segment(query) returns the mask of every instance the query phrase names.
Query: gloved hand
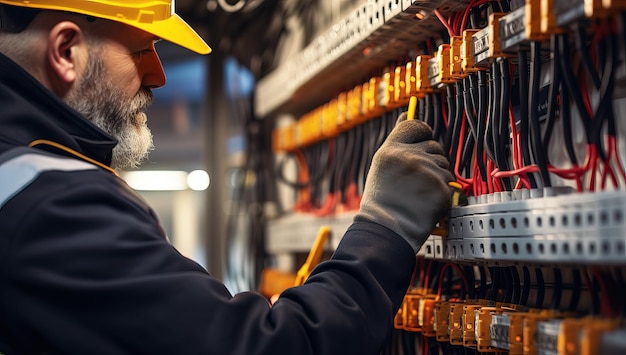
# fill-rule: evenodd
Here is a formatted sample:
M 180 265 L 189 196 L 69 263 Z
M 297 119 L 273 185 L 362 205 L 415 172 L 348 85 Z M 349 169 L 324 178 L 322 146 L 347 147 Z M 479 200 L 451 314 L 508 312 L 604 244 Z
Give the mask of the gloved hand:
M 439 220 L 446 215 L 451 206 L 451 190 L 447 183 L 455 180 L 448 168 L 449 164 L 440 144 L 432 139 L 432 129 L 424 121 L 414 120 L 406 121 L 406 112 L 398 117 L 396 126 L 375 154 L 367 177 L 359 211 L 355 217 L 355 221 L 365 220 L 378 223 L 392 230 L 404 238 L 413 248 L 416 253 L 427 238 Z

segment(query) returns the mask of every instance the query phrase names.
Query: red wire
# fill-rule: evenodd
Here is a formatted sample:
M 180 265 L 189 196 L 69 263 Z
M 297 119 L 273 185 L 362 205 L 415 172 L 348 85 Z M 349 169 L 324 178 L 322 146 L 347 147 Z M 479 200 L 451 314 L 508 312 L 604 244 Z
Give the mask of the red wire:
M 615 136 L 609 136 L 608 139 L 609 146 L 612 146 L 612 148 L 615 153 L 615 160 L 618 168 L 618 172 L 621 176 L 624 181 L 625 185 L 626 183 L 626 172 L 623 165 L 622 166 L 621 158 L 619 154 L 617 137 Z
M 442 268 L 440 271 L 438 287 L 437 299 L 441 299 L 442 287 L 443 283 L 444 273 L 449 267 L 452 267 L 456 269 L 461 277 L 462 280 L 465 288 L 465 293 L 469 292 L 469 288 L 467 280 L 462 270 L 457 264 L 453 263 L 446 263 Z
M 443 25 L 447 30 L 449 35 L 452 36 L 456 36 L 455 30 L 452 28 L 447 19 L 445 19 L 445 18 L 438 9 L 435 9 L 434 12 L 437 17 Z

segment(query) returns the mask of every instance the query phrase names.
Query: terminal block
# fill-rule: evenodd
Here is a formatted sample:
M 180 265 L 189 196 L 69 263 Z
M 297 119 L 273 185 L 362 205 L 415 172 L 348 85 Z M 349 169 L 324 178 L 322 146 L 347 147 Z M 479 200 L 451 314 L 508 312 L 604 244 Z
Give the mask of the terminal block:
M 474 47 L 473 36 L 480 31 L 478 30 L 464 30 L 462 35 L 461 54 L 461 66 L 463 71 L 466 75 L 473 72 L 480 70 L 480 68 L 475 65 L 474 58 Z
M 463 323 L 464 307 L 464 303 L 450 303 L 449 328 L 449 340 L 450 344 L 460 346 L 464 345 L 463 340 L 464 328 Z
M 556 20 L 557 25 L 563 27 L 567 26 L 574 22 L 584 18 L 585 16 L 585 0 L 554 0 L 553 10 Z
M 409 97 L 407 94 L 406 85 L 406 66 L 402 65 L 398 65 L 394 70 L 393 98 L 394 106 L 398 106 L 407 105 Z
M 416 64 L 415 68 L 416 72 L 416 91 L 422 95 L 433 91 L 431 87 L 428 73 L 429 67 L 429 60 L 434 56 L 426 55 L 421 55 L 417 57 L 415 62 Z
M 435 305 L 434 319 L 435 323 L 435 332 L 436 340 L 440 342 L 450 342 L 450 314 L 451 306 L 450 302 L 444 301 L 438 301 Z
M 455 82 L 455 80 L 450 73 L 450 44 L 441 44 L 438 48 L 438 50 L 434 57 L 429 60 L 428 74 L 431 88 L 438 89 Z

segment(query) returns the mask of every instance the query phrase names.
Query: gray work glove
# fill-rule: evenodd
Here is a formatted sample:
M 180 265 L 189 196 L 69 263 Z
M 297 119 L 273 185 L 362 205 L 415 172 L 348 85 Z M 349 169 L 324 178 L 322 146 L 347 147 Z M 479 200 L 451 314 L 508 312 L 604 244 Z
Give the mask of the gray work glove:
M 417 120 L 406 121 L 406 112 L 398 117 L 396 126 L 375 154 L 366 181 L 359 211 L 355 217 L 355 221 L 366 220 L 383 225 L 403 237 L 413 248 L 417 252 L 437 223 L 446 215 L 451 206 L 451 189 L 447 183 L 455 180 L 448 168 L 449 164 L 440 144 L 432 139 L 432 130 L 425 122 Z

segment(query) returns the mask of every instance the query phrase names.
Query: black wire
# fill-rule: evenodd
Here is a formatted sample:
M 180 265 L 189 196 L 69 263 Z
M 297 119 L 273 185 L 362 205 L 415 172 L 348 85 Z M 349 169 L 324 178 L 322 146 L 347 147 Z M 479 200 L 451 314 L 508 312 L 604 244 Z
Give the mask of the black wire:
M 485 148 L 488 158 L 492 160 L 498 168 L 499 168 L 496 150 L 499 150 L 497 143 L 498 130 L 500 118 L 500 106 L 499 104 L 501 88 L 501 78 L 499 66 L 495 60 L 491 66 L 491 79 L 489 83 L 488 102 L 487 106 L 488 110 L 487 123 L 485 134 Z
M 600 78 L 598 73 L 593 64 L 592 60 L 590 56 L 590 50 L 587 44 L 587 34 L 585 28 L 587 24 L 583 21 L 579 21 L 576 26 L 575 31 L 575 46 L 579 55 L 581 61 L 592 80 L 593 85 L 597 88 L 600 86 Z
M 487 277 L 485 269 L 486 268 L 482 266 L 478 266 L 479 271 L 480 275 L 480 285 L 479 289 L 478 296 L 481 299 L 486 299 L 487 295 Z
M 536 287 L 537 291 L 536 293 L 535 308 L 539 309 L 543 307 L 543 305 L 545 294 L 545 283 L 543 273 L 541 268 L 537 267 L 535 269 L 536 283 Z
M 512 265 L 509 269 L 513 286 L 513 294 L 511 298 L 511 303 L 514 304 L 519 304 L 520 300 L 521 292 L 520 283 L 520 279 L 517 267 Z
M 478 131 L 476 125 L 476 119 L 474 101 L 471 94 L 471 88 L 472 84 L 470 78 L 475 74 L 470 74 L 470 76 L 466 77 L 463 82 L 464 89 L 463 92 L 464 105 L 467 121 L 469 127 L 469 131 L 473 137 L 476 142 L 477 138 Z
M 464 138 L 460 136 L 462 123 L 463 114 L 464 110 L 462 108 L 463 104 L 462 89 L 462 84 L 460 80 L 455 83 L 455 114 L 453 122 L 452 129 L 448 128 L 448 132 L 451 132 L 450 136 L 452 137 L 450 145 L 450 170 L 454 172 L 455 165 L 458 152 L 458 146 Z
M 528 305 L 528 300 L 530 292 L 531 282 L 530 273 L 527 267 L 523 265 L 522 269 L 523 273 L 523 284 L 522 291 L 520 296 L 520 300 L 519 304 L 526 306 Z
M 569 40 L 567 33 L 557 35 L 558 43 L 559 57 L 561 61 L 560 65 L 561 71 L 561 78 L 562 78 L 569 95 L 574 103 L 580 115 L 584 128 L 585 133 L 590 131 L 591 118 L 586 108 L 585 108 L 582 94 L 578 85 L 574 80 L 576 77 L 572 68 L 572 64 Z M 587 143 L 591 144 L 592 142 L 589 135 L 587 135 Z
M 446 131 L 443 143 L 443 147 L 444 151 L 449 158 L 453 155 L 451 151 L 456 115 L 457 107 L 455 104 L 455 87 L 449 84 L 446 88 L 447 117 L 448 124 L 448 128 Z M 450 158 L 450 162 L 452 165 L 453 160 Z
M 440 102 L 441 96 L 438 94 L 432 94 L 433 123 L 433 139 L 439 143 L 443 134 L 445 134 L 445 126 Z
M 528 166 L 532 164 L 531 155 L 529 145 L 529 120 L 528 105 L 529 99 L 528 95 L 529 91 L 529 85 L 528 81 L 529 77 L 527 52 L 524 50 L 520 50 L 518 54 L 519 56 L 519 82 L 520 104 L 520 127 L 519 131 L 520 137 L 520 148 L 524 164 Z M 528 178 L 532 189 L 538 187 L 533 174 L 528 174 Z
M 529 114 L 528 118 L 531 129 L 530 140 L 536 163 L 539 168 L 541 179 L 544 187 L 551 187 L 552 185 L 547 163 L 546 150 L 543 144 L 539 119 L 537 115 L 537 110 L 539 98 L 541 66 L 541 41 L 532 41 L 530 44 L 531 57 L 530 80 L 529 86 L 530 88 L 529 109 Z
M 605 122 L 608 122 L 608 135 L 612 136 L 616 136 L 616 131 L 613 108 L 613 96 L 615 77 L 614 72 L 618 62 L 617 54 L 615 50 L 617 44 L 614 39 L 615 37 L 611 35 L 607 38 L 611 43 L 602 47 L 606 47 L 606 56 L 604 59 L 604 68 L 600 85 L 598 89 L 600 98 L 597 110 L 592 121 L 592 130 L 591 134 L 599 153 L 600 157 L 606 162 L 607 158 L 602 147 L 602 129 Z M 599 42 L 605 42 L 603 40 Z
M 555 267 L 553 270 L 554 276 L 552 300 L 551 301 L 550 308 L 554 310 L 559 310 L 562 294 L 563 283 L 561 271 L 559 268 Z
M 512 273 L 510 269 L 511 268 L 506 268 L 502 267 L 504 268 L 499 268 L 499 272 L 503 277 L 504 275 L 504 295 L 503 302 L 511 304 L 510 303 L 512 302 L 513 294 L 515 289 L 515 285 L 514 285 Z
M 463 273 L 464 275 L 468 285 L 467 296 L 469 299 L 474 299 L 475 295 L 475 281 L 476 283 L 475 277 L 474 270 L 472 266 L 466 266 L 468 265 L 464 266 L 463 267 Z
M 581 294 L 581 289 L 582 285 L 581 278 L 581 273 L 579 269 L 575 268 L 572 271 L 572 293 L 569 304 L 568 309 L 569 312 L 574 312 L 577 310 Z
M 434 128 L 434 120 L 435 120 L 434 116 L 433 103 L 434 99 L 433 98 L 434 94 L 432 93 L 427 93 L 425 99 L 425 114 L 424 121 L 432 128 Z
M 484 156 L 486 124 L 487 124 L 487 77 L 485 71 L 479 71 L 478 74 L 478 101 L 479 99 L 477 117 L 477 138 L 475 148 L 476 153 L 475 158 L 477 162 L 482 181 L 486 183 L 489 177 L 487 173 Z
M 416 113 L 416 119 L 422 121 L 426 121 L 425 116 L 426 116 L 425 111 L 426 110 L 425 107 L 427 99 L 428 98 L 424 97 L 418 100 L 418 105 Z
M 495 144 L 499 148 L 496 157 L 501 170 L 509 170 L 510 166 L 507 159 L 507 148 L 509 145 L 510 135 L 509 112 L 509 108 L 511 97 L 511 77 L 509 69 L 509 61 L 505 58 L 501 58 L 499 61 L 501 77 L 501 87 L 502 91 L 500 97 L 500 117 L 497 134 L 498 139 Z M 510 178 L 503 178 L 502 182 L 506 191 L 511 191 L 513 188 Z
M 563 133 L 565 149 L 572 165 L 577 166 L 578 164 L 576 153 L 574 146 L 573 138 L 571 117 L 570 106 L 570 98 L 567 90 L 562 90 L 561 93 L 561 121 Z
M 556 36 L 551 36 L 551 48 L 552 58 L 550 68 L 550 76 L 552 80 L 549 90 L 546 124 L 543 137 L 543 144 L 546 148 L 548 146 L 551 138 L 554 125 L 556 121 L 556 112 L 558 104 L 558 96 L 561 84 L 561 72 L 559 68 L 560 59 L 559 57 L 560 53 L 557 49 L 558 45 Z M 548 163 L 550 158 L 546 157 Z

